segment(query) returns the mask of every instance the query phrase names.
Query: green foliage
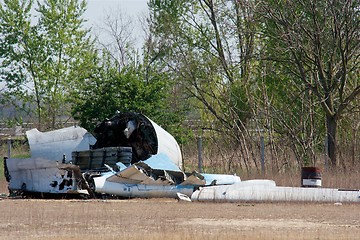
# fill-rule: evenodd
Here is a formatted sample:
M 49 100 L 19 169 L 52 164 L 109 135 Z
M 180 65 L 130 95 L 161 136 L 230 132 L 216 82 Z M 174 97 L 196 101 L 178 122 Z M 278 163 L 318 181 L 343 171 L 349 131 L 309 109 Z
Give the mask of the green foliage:
M 69 114 L 68 95 L 76 86 L 75 81 L 80 81 L 83 76 L 88 74 L 92 67 L 91 62 L 95 53 L 87 30 L 82 29 L 84 21 L 81 17 L 86 7 L 85 1 L 80 2 L 76 0 L 48 0 L 39 2 L 35 10 L 39 16 L 35 21 L 30 14 L 30 10 L 33 6 L 31 1 L 7 0 L 4 5 L 0 7 L 0 24 L 1 40 L 0 56 L 3 60 L 1 64 L 1 78 L 6 84 L 7 90 L 4 96 L 18 108 L 30 112 L 34 111 L 39 125 L 44 123 L 47 128 L 54 128 L 57 121 Z M 84 70 L 84 66 L 89 67 Z
M 359 67 L 358 60 L 360 55 L 359 32 L 359 1 L 339 1 L 335 3 L 331 1 L 310 1 L 306 3 L 299 1 L 287 1 L 283 2 L 273 1 L 265 1 L 263 5 L 259 8 L 264 22 L 264 33 L 267 43 L 266 55 L 275 62 L 274 66 L 283 71 L 290 81 L 284 82 L 289 89 L 294 89 L 297 95 L 301 100 L 296 100 L 292 94 L 289 95 L 290 103 L 299 103 L 295 106 L 289 104 L 294 113 L 304 113 L 304 109 L 316 113 L 322 112 L 312 119 L 313 129 L 321 129 L 326 124 L 328 146 L 327 151 L 333 165 L 336 165 L 336 134 L 338 122 L 360 94 L 360 87 L 358 79 Z M 307 117 L 302 117 L 302 124 L 307 121 Z M 309 97 L 303 97 L 305 92 Z M 302 133 L 307 131 L 300 128 Z
M 169 93 L 170 87 L 165 74 L 152 74 L 151 81 L 144 81 L 144 68 L 140 65 L 130 64 L 124 67 L 119 71 L 111 61 L 110 56 L 105 53 L 103 61 L 91 77 L 87 79 L 79 86 L 79 90 L 72 95 L 73 107 L 72 111 L 74 118 L 80 121 L 80 125 L 89 130 L 92 131 L 99 122 L 114 115 L 116 111 L 125 112 L 131 111 L 141 113 L 149 117 L 154 121 L 161 125 L 181 141 L 180 132 L 176 132 L 180 123 L 179 114 L 171 108 L 167 100 Z
M 236 115 L 234 118 L 241 122 L 245 124 L 250 118 L 252 114 L 251 111 L 251 107 L 249 103 L 249 99 L 245 90 L 247 88 L 239 81 L 238 81 L 231 84 L 229 94 L 230 95 L 229 106 L 231 106 L 231 111 Z

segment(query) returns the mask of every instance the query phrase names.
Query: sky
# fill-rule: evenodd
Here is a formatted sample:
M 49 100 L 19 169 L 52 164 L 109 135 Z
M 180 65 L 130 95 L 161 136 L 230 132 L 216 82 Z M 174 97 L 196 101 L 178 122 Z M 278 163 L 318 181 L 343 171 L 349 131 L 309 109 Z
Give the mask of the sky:
M 147 0 L 87 0 L 87 10 L 85 14 L 85 18 L 88 18 L 90 22 L 94 23 L 98 21 L 101 21 L 102 19 L 106 14 L 109 10 L 119 10 L 124 12 L 130 15 L 131 16 L 135 16 L 142 13 L 147 12 Z
M 115 14 L 119 12 L 125 17 L 129 17 L 133 19 L 134 23 L 136 23 L 133 30 L 134 36 L 137 37 L 137 42 L 135 42 L 137 48 L 140 48 L 143 42 L 142 34 L 143 34 L 140 23 L 137 22 L 139 17 L 143 16 L 148 14 L 147 0 L 87 0 L 87 9 L 83 16 L 83 18 L 87 20 L 87 25 L 84 27 L 91 27 L 94 34 L 96 34 L 102 42 L 106 42 L 106 37 L 103 30 L 101 30 L 105 17 L 110 14 Z M 0 82 L 0 90 L 4 87 L 4 83 Z M 2 4 L 4 0 L 0 0 L 0 4 Z
M 120 14 L 124 17 L 128 17 L 132 19 L 135 25 L 134 28 L 134 36 L 139 40 L 141 40 L 142 32 L 141 26 L 138 20 L 140 16 L 144 16 L 148 14 L 147 0 L 87 0 L 87 9 L 83 16 L 87 21 L 87 27 L 91 27 L 94 33 L 99 36 L 101 42 L 105 38 L 104 31 L 100 29 L 105 26 L 103 24 L 106 16 L 108 15 L 116 17 L 115 15 Z M 141 44 L 140 42 L 135 44 Z

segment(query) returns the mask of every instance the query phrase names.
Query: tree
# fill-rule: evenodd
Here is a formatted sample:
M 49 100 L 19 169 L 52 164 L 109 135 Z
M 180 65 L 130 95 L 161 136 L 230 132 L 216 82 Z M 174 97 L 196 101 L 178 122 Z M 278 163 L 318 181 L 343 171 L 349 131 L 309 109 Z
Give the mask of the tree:
M 86 2 L 74 0 L 47 0 L 39 2 L 35 10 L 40 17 L 36 18 L 30 14 L 30 10 L 34 8 L 32 0 L 4 0 L 4 5 L 0 6 L 0 46 L 1 72 L 1 80 L 5 82 L 7 87 L 6 97 L 10 100 L 16 99 L 22 104 L 21 108 L 31 111 L 35 111 L 39 129 L 40 127 L 55 128 L 57 121 L 61 121 L 62 117 L 69 116 L 69 106 L 68 97 L 71 91 L 77 86 L 76 82 L 87 76 L 93 67 L 93 63 L 95 52 L 92 41 L 88 35 L 88 30 L 84 29 L 82 15 L 86 8 Z
M 30 109 L 26 101 L 28 97 L 27 90 L 22 87 L 23 78 L 26 77 L 26 71 L 22 71 L 23 65 L 31 65 L 33 56 L 27 52 L 29 52 L 28 47 L 24 43 L 29 41 L 30 38 L 32 46 L 37 46 L 38 39 L 34 36 L 35 28 L 32 28 L 30 24 L 30 12 L 32 5 L 32 1 L 13 1 L 5 0 L 4 5 L 0 5 L 0 75 L 0 83 L 8 85 L 3 89 L 2 98 L 2 102 L 8 101 L 22 109 Z M 29 60 L 25 62 L 23 60 L 27 53 Z M 21 100 L 17 100 L 17 95 L 23 96 Z
M 160 1 L 154 0 L 149 2 L 151 15 L 150 21 L 154 47 L 153 55 L 157 62 L 161 62 L 166 66 L 161 71 L 171 72 L 172 80 L 181 92 L 178 96 L 189 105 L 191 110 L 186 114 L 190 120 L 194 118 L 199 119 L 197 129 L 210 130 L 213 134 L 218 136 L 217 140 L 221 143 L 225 135 L 236 147 L 242 149 L 243 154 L 240 158 L 245 162 L 252 158 L 256 166 L 255 158 L 251 154 L 250 134 L 246 127 L 249 120 L 258 111 L 250 101 L 255 90 L 252 86 L 255 80 L 252 76 L 256 51 L 256 33 L 257 23 L 253 12 L 255 5 L 252 1 L 223 1 L 199 0 L 185 1 L 181 0 L 171 1 Z
M 118 67 L 118 72 L 129 63 L 130 65 L 134 60 L 134 58 L 138 57 L 136 52 L 135 45 L 135 40 L 136 38 L 134 29 L 136 25 L 134 24 L 134 20 L 120 9 L 112 9 L 105 17 L 103 21 L 103 25 L 104 25 L 101 29 L 103 37 L 98 40 L 99 45 L 104 49 L 110 54 L 112 60 Z
M 303 91 L 311 91 L 317 99 L 317 104 L 321 106 L 325 117 L 324 121 L 327 129 L 327 152 L 333 166 L 337 165 L 336 152 L 337 123 L 352 103 L 360 94 L 359 70 L 360 46 L 359 39 L 360 35 L 359 26 L 360 21 L 359 12 L 359 1 L 348 0 L 344 1 L 300 1 L 264 1 L 260 10 L 266 25 L 264 36 L 270 40 L 272 49 L 268 52 L 268 59 L 279 62 L 292 77 L 292 81 L 300 86 Z
M 246 101 L 242 101 L 246 90 L 239 86 L 246 84 L 250 69 L 250 60 L 253 53 L 254 30 L 251 25 L 251 7 L 246 8 L 242 1 L 229 2 L 225 1 L 179 1 L 150 1 L 149 5 L 152 12 L 151 21 L 153 37 L 159 39 L 157 49 L 154 54 L 162 53 L 158 61 L 166 62 L 167 68 L 165 69 L 174 73 L 174 80 L 185 89 L 190 98 L 193 98 L 202 103 L 203 113 L 207 112 L 206 116 L 218 121 L 228 128 L 233 126 L 233 119 L 226 119 L 225 115 L 231 115 L 229 111 L 239 112 L 239 109 L 232 108 L 234 101 L 240 102 L 246 108 Z M 241 115 L 246 116 L 246 114 L 238 113 Z M 245 108 L 240 110 L 246 112 Z
M 118 71 L 117 64 L 114 64 L 109 53 L 105 52 L 104 59 L 99 63 L 98 68 L 94 71 L 90 77 L 83 82 L 77 92 L 74 92 L 73 99 L 73 116 L 80 121 L 80 125 L 92 131 L 95 125 L 104 119 L 113 115 L 117 111 L 123 112 L 132 111 L 142 113 L 157 120 L 164 110 L 166 91 L 166 82 L 159 78 L 148 84 L 143 78 L 142 66 L 129 64 L 123 67 L 121 71 Z
M 132 111 L 144 114 L 160 124 L 168 131 L 174 135 L 179 142 L 184 142 L 184 134 L 181 130 L 179 108 L 172 108 L 172 101 L 168 100 L 172 98 L 172 86 L 167 73 L 155 71 L 152 65 L 152 62 L 148 60 L 148 46 L 144 45 L 144 55 L 140 57 L 133 41 L 133 36 L 131 31 L 133 27 L 131 19 L 124 21 L 124 16 L 121 12 L 114 15 L 108 15 L 105 20 L 105 28 L 103 29 L 108 35 L 107 42 L 99 42 L 102 47 L 102 52 L 96 64 L 98 66 L 84 82 L 79 85 L 80 88 L 73 95 L 73 107 L 72 112 L 74 117 L 79 120 L 81 125 L 91 131 L 92 131 L 95 125 L 104 119 L 113 116 L 116 111 L 125 112 Z

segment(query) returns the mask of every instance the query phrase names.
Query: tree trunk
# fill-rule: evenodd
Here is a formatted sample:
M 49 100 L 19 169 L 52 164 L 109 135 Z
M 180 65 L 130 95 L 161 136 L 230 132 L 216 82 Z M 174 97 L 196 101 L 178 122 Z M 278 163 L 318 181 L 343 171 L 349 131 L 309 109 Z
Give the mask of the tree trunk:
M 336 137 L 337 121 L 335 116 L 328 116 L 326 117 L 327 137 L 327 153 L 330 160 L 331 166 L 334 167 L 337 165 L 336 150 Z

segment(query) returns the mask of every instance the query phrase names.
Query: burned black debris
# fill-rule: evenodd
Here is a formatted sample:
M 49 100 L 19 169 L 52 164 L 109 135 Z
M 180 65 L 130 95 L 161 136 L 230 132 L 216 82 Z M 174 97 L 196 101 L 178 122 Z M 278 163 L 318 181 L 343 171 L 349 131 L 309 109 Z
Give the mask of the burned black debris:
M 93 148 L 94 149 L 113 147 L 131 147 L 133 152 L 131 164 L 144 160 L 157 153 L 158 149 L 158 143 L 155 129 L 150 121 L 144 115 L 130 112 L 131 113 L 117 113 L 111 119 L 106 119 L 97 126 L 94 131 L 94 134 L 97 141 Z
M 79 166 L 81 171 L 87 171 L 91 170 L 95 171 L 100 172 L 108 171 L 108 168 L 104 166 L 106 164 L 114 169 L 118 169 L 117 163 L 120 162 L 126 166 L 128 166 L 131 164 L 132 156 L 132 147 L 102 147 L 104 148 L 93 149 L 82 151 L 72 151 L 72 164 Z

